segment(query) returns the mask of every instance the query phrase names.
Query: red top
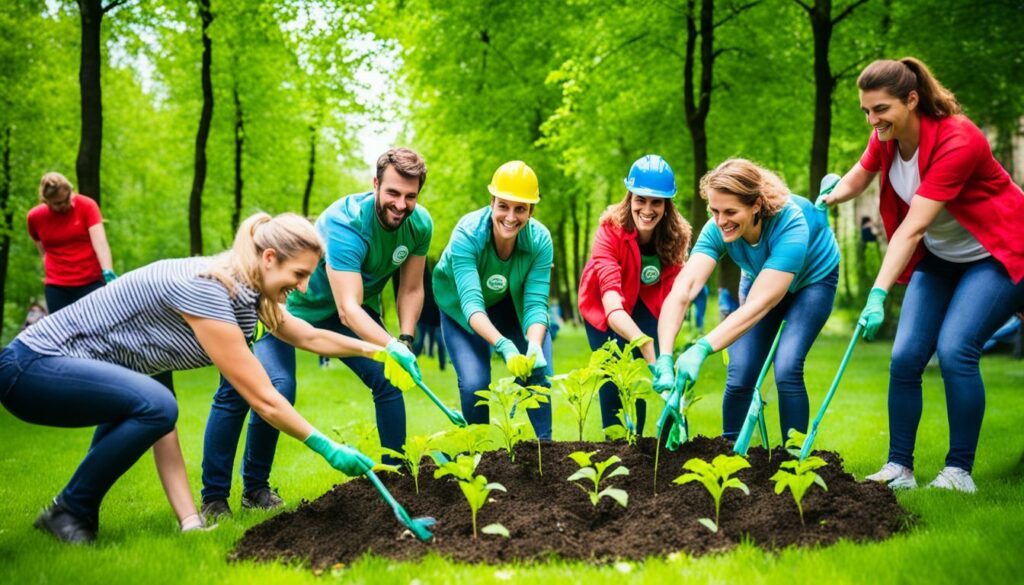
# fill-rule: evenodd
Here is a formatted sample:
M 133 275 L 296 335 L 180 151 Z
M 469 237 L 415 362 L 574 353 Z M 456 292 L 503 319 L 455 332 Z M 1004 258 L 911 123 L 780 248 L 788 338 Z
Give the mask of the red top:
M 641 286 L 641 255 L 635 231 L 627 232 L 624 228 L 605 221 L 598 227 L 591 256 L 582 273 L 578 294 L 579 312 L 587 322 L 602 332 L 609 329 L 601 297 L 607 292 L 614 291 L 622 296 L 624 310 L 631 314 L 639 297 L 655 317 L 659 317 L 663 301 L 670 291 L 681 265 L 663 265 L 658 282 L 648 286 Z
M 96 202 L 85 195 L 73 194 L 71 201 L 71 209 L 64 213 L 54 213 L 43 203 L 28 211 L 27 220 L 29 235 L 43 246 L 44 258 L 45 284 L 61 286 L 81 286 L 102 280 L 102 271 L 88 232 L 89 228 L 102 222 L 102 217 Z
M 920 118 L 920 135 L 918 161 L 921 183 L 915 193 L 929 199 L 946 202 L 946 208 L 953 217 L 978 240 L 991 255 L 1002 263 L 1014 283 L 1020 283 L 1024 274 L 1024 193 L 992 155 L 991 148 L 983 133 L 965 116 L 959 115 L 938 119 L 923 114 Z M 910 208 L 897 194 L 888 176 L 896 152 L 896 141 L 881 142 L 873 132 L 860 163 L 867 171 L 880 173 L 880 212 L 886 233 L 890 239 Z M 914 268 L 924 253 L 923 242 L 915 252 L 905 271 L 896 282 L 906 284 Z

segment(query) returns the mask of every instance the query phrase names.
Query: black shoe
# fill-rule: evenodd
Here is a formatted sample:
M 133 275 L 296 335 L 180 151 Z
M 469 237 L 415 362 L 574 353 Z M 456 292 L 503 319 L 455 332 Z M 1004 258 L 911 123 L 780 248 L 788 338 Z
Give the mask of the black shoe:
M 201 510 L 201 514 L 205 519 L 207 524 L 215 524 L 217 519 L 221 517 L 231 518 L 233 514 L 226 499 L 213 499 L 202 503 Z
M 34 527 L 49 532 L 59 540 L 72 544 L 92 544 L 96 539 L 96 528 L 68 512 L 55 501 L 41 513 L 34 523 Z
M 241 502 L 242 507 L 248 509 L 255 509 L 270 510 L 278 508 L 284 505 L 283 499 L 274 491 L 268 488 L 262 488 L 251 492 L 243 494 Z

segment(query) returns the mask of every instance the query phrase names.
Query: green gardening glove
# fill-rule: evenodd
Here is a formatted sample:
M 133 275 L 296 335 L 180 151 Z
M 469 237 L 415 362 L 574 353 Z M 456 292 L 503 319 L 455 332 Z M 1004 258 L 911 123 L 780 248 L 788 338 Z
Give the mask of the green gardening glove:
M 520 353 L 513 342 L 509 338 L 501 337 L 494 345 L 495 349 L 506 363 L 514 357 L 520 355 Z
M 388 356 L 395 360 L 410 376 L 417 385 L 422 382 L 422 375 L 418 366 L 415 355 L 405 344 L 396 339 L 392 339 L 385 348 Z
M 118 275 L 111 269 L 103 269 L 102 272 L 102 276 L 105 282 L 105 283 L 109 283 L 118 278 Z
M 691 384 L 696 382 L 698 378 L 701 366 L 708 356 L 714 353 L 713 349 L 706 338 L 702 338 L 685 351 L 678 359 L 675 364 L 676 375 L 675 382 L 675 388 L 685 388 L 688 383 Z
M 820 187 L 819 195 L 815 202 L 815 207 L 820 210 L 825 211 L 828 209 L 828 201 L 826 201 L 826 197 L 832 193 L 832 192 L 839 183 L 842 178 L 838 175 L 833 173 L 827 175 L 822 179 Z
M 673 387 L 674 377 L 673 363 L 671 354 L 666 353 L 659 356 L 656 361 L 654 367 L 654 379 L 653 386 L 654 390 L 660 394 L 671 391 Z
M 358 476 L 375 467 L 375 462 L 354 448 L 339 444 L 328 438 L 315 428 L 312 433 L 305 439 L 304 444 L 320 455 L 334 468 L 349 476 Z
M 884 319 L 884 301 L 887 296 L 887 290 L 876 287 L 871 289 L 866 304 L 859 317 L 858 322 L 863 328 L 863 337 L 869 341 L 874 339 Z
M 528 342 L 528 348 L 526 356 L 529 358 L 532 357 L 535 359 L 533 366 L 533 370 L 540 369 L 545 369 L 548 365 L 544 356 L 542 346 L 532 341 Z

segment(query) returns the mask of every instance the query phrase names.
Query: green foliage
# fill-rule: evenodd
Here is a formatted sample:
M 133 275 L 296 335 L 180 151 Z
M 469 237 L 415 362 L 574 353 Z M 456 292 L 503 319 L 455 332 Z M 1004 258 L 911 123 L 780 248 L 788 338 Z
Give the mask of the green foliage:
M 483 452 L 484 448 L 492 441 L 489 439 L 490 425 L 480 424 L 472 424 L 465 427 L 452 427 L 442 432 L 437 434 L 438 438 L 432 444 L 451 458 L 461 454 L 468 454 L 472 456 Z
M 619 488 L 607 487 L 601 491 L 600 484 L 603 479 L 609 479 L 613 477 L 628 475 L 630 471 L 624 465 L 613 468 L 606 477 L 605 473 L 612 466 L 621 462 L 619 456 L 612 456 L 601 462 L 593 461 L 593 457 L 598 451 L 587 452 L 577 451 L 568 456 L 581 468 L 567 479 L 588 494 L 592 504 L 596 507 L 602 497 L 610 497 L 622 507 L 628 506 L 628 492 Z M 577 482 L 586 480 L 592 483 L 592 487 L 586 487 Z
M 735 473 L 750 466 L 749 461 L 738 455 L 717 455 L 710 464 L 698 458 L 689 459 L 682 467 L 691 471 L 674 479 L 674 483 L 681 485 L 695 481 L 703 485 L 714 500 L 715 510 L 715 521 L 705 518 L 698 520 L 713 532 L 717 532 L 719 528 L 721 498 L 725 490 L 729 488 L 738 489 L 749 496 L 749 488 L 737 478 L 731 476 Z
M 484 475 L 475 475 L 475 470 L 482 456 L 478 454 L 474 456 L 460 455 L 456 460 L 442 464 L 434 473 L 435 480 L 449 475 L 455 478 L 471 509 L 473 532 L 473 537 L 477 538 L 477 513 L 487 503 L 489 494 L 495 490 L 506 492 L 506 488 L 501 484 L 493 482 L 489 483 Z M 494 525 L 490 525 L 484 529 L 491 533 L 498 529 Z M 506 529 L 503 535 L 508 536 Z M 505 529 L 499 523 L 500 529 Z
M 488 390 L 480 390 L 474 393 L 482 399 L 475 404 L 488 406 L 492 415 L 492 424 L 500 430 L 502 437 L 502 446 L 514 462 L 513 447 L 527 437 L 526 430 L 528 423 L 521 421 L 518 415 L 526 410 L 538 407 L 549 400 L 549 389 L 539 386 L 521 386 L 510 376 L 491 383 Z
M 335 426 L 330 429 L 339 439 L 343 443 L 353 447 L 377 463 L 374 467 L 373 471 L 382 471 L 401 474 L 398 466 L 380 463 L 383 455 L 395 455 L 395 451 L 382 447 L 380 443 L 376 425 L 366 422 L 354 422 L 343 428 Z
M 587 418 L 597 392 L 606 379 L 600 365 L 607 358 L 605 349 L 599 349 L 592 353 L 589 363 L 586 367 L 574 369 L 567 374 L 553 377 L 553 381 L 558 381 L 565 396 L 565 401 L 572 412 L 576 421 L 578 440 L 583 441 L 583 432 Z
M 508 367 L 509 371 L 516 379 L 527 380 L 532 373 L 536 357 L 519 354 L 514 356 L 509 360 Z
M 795 457 L 799 457 L 804 443 L 808 435 L 790 427 L 784 446 L 789 454 Z
M 637 412 L 637 400 L 645 397 L 652 392 L 652 381 L 650 371 L 644 358 L 633 357 L 633 350 L 651 341 L 651 337 L 641 336 L 620 348 L 615 340 L 609 340 L 602 346 L 600 355 L 605 358 L 596 365 L 602 377 L 615 384 L 623 407 L 617 414 L 621 424 L 621 429 L 606 429 L 610 437 L 621 435 L 629 445 L 635 444 L 640 435 L 636 432 Z
M 804 461 L 792 460 L 781 463 L 780 468 L 770 479 L 775 482 L 775 493 L 780 494 L 788 487 L 796 504 L 802 524 L 804 523 L 802 500 L 807 490 L 815 484 L 827 492 L 827 487 L 824 481 L 814 470 L 824 467 L 828 464 L 818 456 L 809 456 Z M 785 471 L 790 468 L 794 471 Z
M 408 437 L 403 447 L 404 453 L 400 453 L 392 449 L 382 448 L 383 453 L 400 460 L 404 462 L 414 480 L 415 489 L 417 494 L 419 493 L 418 480 L 418 475 L 422 459 L 426 456 L 433 447 L 437 440 L 441 438 L 444 434 L 439 432 L 428 436 L 419 435 Z

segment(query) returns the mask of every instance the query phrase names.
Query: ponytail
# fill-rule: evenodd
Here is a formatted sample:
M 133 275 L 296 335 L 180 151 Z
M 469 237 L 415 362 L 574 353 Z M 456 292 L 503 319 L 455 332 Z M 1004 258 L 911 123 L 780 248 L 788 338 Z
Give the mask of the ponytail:
M 863 91 L 883 90 L 906 103 L 911 91 L 916 91 L 919 98 L 918 111 L 935 118 L 941 118 L 961 114 L 961 107 L 953 93 L 943 86 L 932 74 L 924 63 L 914 57 L 906 57 L 899 60 L 877 60 L 866 67 L 857 79 L 858 88 Z

